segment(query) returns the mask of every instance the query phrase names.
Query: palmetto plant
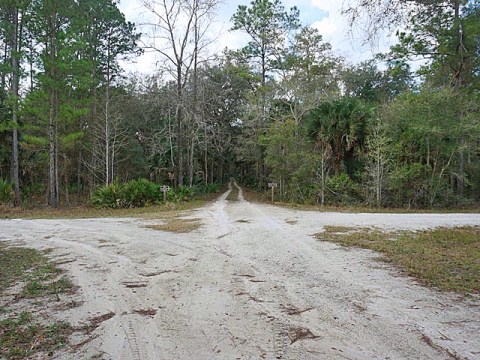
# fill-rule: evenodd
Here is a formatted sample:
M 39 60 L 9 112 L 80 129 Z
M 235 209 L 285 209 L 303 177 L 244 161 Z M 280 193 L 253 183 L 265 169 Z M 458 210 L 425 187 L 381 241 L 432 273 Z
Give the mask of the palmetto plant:
M 336 100 L 323 103 L 315 109 L 310 112 L 307 118 L 309 134 L 315 139 L 320 137 L 329 143 L 333 154 L 334 167 L 335 175 L 340 175 L 343 162 L 353 157 L 354 153 L 357 148 L 362 146 L 365 138 L 365 132 L 367 121 L 373 113 L 373 108 L 354 98 L 344 97 Z

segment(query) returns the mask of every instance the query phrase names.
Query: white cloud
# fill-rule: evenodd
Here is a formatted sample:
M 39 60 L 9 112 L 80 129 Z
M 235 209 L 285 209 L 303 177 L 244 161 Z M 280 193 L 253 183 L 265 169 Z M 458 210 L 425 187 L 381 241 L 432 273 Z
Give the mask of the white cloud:
M 323 35 L 324 39 L 332 44 L 333 48 L 338 54 L 344 56 L 349 62 L 356 63 L 371 58 L 375 53 L 382 52 L 386 52 L 390 47 L 392 40 L 385 35 L 381 36 L 376 43 L 365 43 L 365 36 L 359 31 L 353 31 L 351 30 L 346 16 L 341 14 L 343 1 L 311 0 L 311 6 L 323 11 L 328 15 L 311 25 L 318 30 Z
M 332 37 L 334 34 L 338 32 L 338 26 L 335 22 L 333 18 L 329 16 L 330 17 L 326 17 L 319 21 L 315 22 L 311 25 L 312 27 L 317 29 L 324 38 Z
M 377 52 L 388 50 L 391 40 L 384 35 L 375 46 L 371 44 L 363 45 L 364 40 L 361 33 L 354 34 L 350 31 L 346 17 L 341 14 L 343 0 L 282 0 L 283 4 L 287 9 L 296 5 L 300 11 L 300 15 L 303 22 L 307 21 L 322 34 L 325 40 L 331 43 L 335 52 L 344 57 L 349 61 L 355 63 L 370 58 Z M 237 49 L 245 45 L 248 41 L 248 37 L 241 31 L 229 31 L 232 25 L 230 20 L 239 5 L 249 5 L 252 0 L 225 0 L 218 8 L 218 15 L 211 25 L 211 36 L 213 40 L 210 50 L 210 54 L 221 52 L 227 47 L 231 49 Z M 137 59 L 136 63 L 126 63 L 122 64 L 127 71 L 137 71 L 147 73 L 154 72 L 160 59 L 156 53 L 146 53 Z M 139 24 L 147 14 L 146 10 L 141 6 L 140 0 L 121 0 L 119 7 L 126 16 L 127 20 Z

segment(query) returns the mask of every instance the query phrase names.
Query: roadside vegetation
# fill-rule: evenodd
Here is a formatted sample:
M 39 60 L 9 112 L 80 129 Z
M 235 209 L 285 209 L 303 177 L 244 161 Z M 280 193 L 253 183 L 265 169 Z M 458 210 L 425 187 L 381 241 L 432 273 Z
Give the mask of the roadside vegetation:
M 289 8 L 277 0 L 256 0 L 231 10 L 231 30 L 244 35 L 246 45 L 240 49 L 228 49 L 209 57 L 200 44 L 209 43 L 209 27 L 220 1 L 143 1 L 138 10 L 153 20 L 137 27 L 126 19 L 117 2 L 110 0 L 87 1 L 57 0 L 51 3 L 43 1 L 8 1 L 0 3 L 0 119 L 0 203 L 26 208 L 37 206 L 66 207 L 90 204 L 104 208 L 128 208 L 164 203 L 159 185 L 168 184 L 173 188 L 167 195 L 169 202 L 184 201 L 232 178 L 259 191 L 266 191 L 268 182 L 277 183 L 275 201 L 307 205 L 417 209 L 478 208 L 480 201 L 480 91 L 480 5 L 478 0 L 464 1 L 350 1 L 343 13 L 353 30 L 368 29 L 364 40 L 376 39 L 379 31 L 391 31 L 393 47 L 356 64 L 338 53 L 319 30 L 303 23 L 298 7 Z M 170 39 L 158 55 L 162 71 L 152 64 L 150 74 L 123 75 L 120 59 L 135 58 L 146 49 L 155 49 L 154 38 Z M 424 64 L 414 70 L 411 64 Z
M 106 208 L 131 208 L 142 207 L 148 205 L 171 203 L 178 203 L 187 202 L 192 200 L 209 194 L 216 193 L 220 190 L 220 186 L 215 183 L 201 186 L 192 187 L 180 186 L 176 188 L 170 187 L 163 193 L 161 185 L 157 183 L 144 179 L 132 180 L 126 183 L 114 183 L 97 188 L 93 193 L 91 197 L 91 202 L 95 207 Z
M 383 206 L 379 207 L 370 205 L 364 203 L 352 204 L 328 204 L 322 205 L 314 202 L 304 203 L 286 199 L 279 197 L 277 191 L 275 194 L 274 204 L 277 206 L 293 209 L 308 211 L 331 212 L 354 213 L 480 213 L 480 205 L 470 206 L 437 207 L 433 208 L 429 207 L 391 207 Z M 258 189 L 242 187 L 244 197 L 247 201 L 259 203 L 271 204 L 271 191 L 259 191 Z
M 453 291 L 465 294 L 473 294 L 480 295 L 480 227 L 437 228 L 432 230 L 418 231 L 387 232 L 376 229 L 326 226 L 323 231 L 315 235 L 316 239 L 334 242 L 340 245 L 350 247 L 358 247 L 372 250 L 381 253 L 381 260 L 396 265 L 408 275 L 416 278 L 422 283 L 446 291 Z
M 11 359 L 24 359 L 40 354 L 44 356 L 51 356 L 53 352 L 68 345 L 68 337 L 74 330 L 68 323 L 61 321 L 56 321 L 40 315 L 40 309 L 43 314 L 62 304 L 68 303 L 69 307 L 74 306 L 68 297 L 76 291 L 76 287 L 72 283 L 55 264 L 49 261 L 45 253 L 33 249 L 18 247 L 10 247 L 0 242 L 0 293 L 2 301 L 0 307 L 0 358 Z
M 184 188 L 179 191 L 169 190 L 167 194 L 167 201 L 163 202 L 163 194 L 158 189 L 159 185 L 142 179 L 129 182 L 126 186 L 118 184 L 113 184 L 101 187 L 94 192 L 90 202 L 83 205 L 62 207 L 55 209 L 43 206 L 31 206 L 26 208 L 14 207 L 7 205 L 0 205 L 0 218 L 10 219 L 15 218 L 41 218 L 45 219 L 62 218 L 84 218 L 107 217 L 157 217 L 172 211 L 193 209 L 201 206 L 217 197 L 221 187 L 215 183 L 206 187 Z

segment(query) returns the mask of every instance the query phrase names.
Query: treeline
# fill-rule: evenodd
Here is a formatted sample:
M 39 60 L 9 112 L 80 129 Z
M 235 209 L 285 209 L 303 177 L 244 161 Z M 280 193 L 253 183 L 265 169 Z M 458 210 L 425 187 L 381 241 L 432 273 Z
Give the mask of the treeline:
M 306 203 L 421 207 L 477 205 L 480 197 L 480 1 L 415 2 L 399 0 L 389 2 L 381 12 L 376 0 L 365 1 L 345 10 L 352 20 L 367 14 L 371 22 L 396 27 L 401 18 L 405 32 L 398 33 L 398 42 L 389 53 L 353 66 L 334 53 L 316 29 L 300 24 L 298 8 L 285 9 L 278 0 L 255 0 L 248 6 L 239 6 L 232 17 L 233 31 L 242 31 L 250 41 L 242 50 L 226 50 L 212 59 L 208 57 L 209 29 L 217 0 L 141 1 L 152 20 L 143 26 L 143 49 L 156 52 L 161 60 L 157 74 L 120 77 L 119 58 L 140 53 L 135 25 L 126 22 L 113 1 L 2 1 L 2 83 L 0 109 L 0 176 L 5 200 L 12 189 L 16 205 L 36 198 L 53 206 L 86 200 L 98 186 L 125 183 L 140 178 L 182 189 L 222 183 L 232 176 L 245 184 L 265 190 L 268 182 L 278 182 L 281 200 Z M 418 59 L 427 59 L 413 72 L 409 64 Z
M 124 136 L 118 125 L 121 116 L 116 105 L 124 91 L 115 87 L 115 80 L 121 72 L 118 62 L 120 58 L 138 53 L 137 42 L 139 38 L 134 25 L 126 21 L 114 0 L 1 0 L 0 5 L 1 78 L 0 97 L 0 178 L 8 178 L 13 186 L 14 204 L 19 205 L 24 200 L 28 202 L 32 197 L 45 194 L 44 201 L 56 208 L 60 203 L 60 196 L 67 204 L 72 193 L 79 193 L 102 182 L 109 183 L 113 178 L 118 139 Z

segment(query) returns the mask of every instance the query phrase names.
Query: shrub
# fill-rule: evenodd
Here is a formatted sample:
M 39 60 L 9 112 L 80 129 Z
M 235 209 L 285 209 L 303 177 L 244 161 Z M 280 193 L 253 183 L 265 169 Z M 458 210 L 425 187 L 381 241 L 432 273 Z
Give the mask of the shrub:
M 8 203 L 12 200 L 13 196 L 13 188 L 11 184 L 7 181 L 3 179 L 0 178 L 0 203 Z
M 152 182 L 145 179 L 140 179 L 136 180 L 133 180 L 126 183 L 122 186 L 122 190 L 123 196 L 125 200 L 126 206 L 131 207 L 140 207 L 144 206 L 148 203 L 153 203 L 157 202 L 161 199 L 163 195 L 161 194 L 160 185 Z
M 205 187 L 205 192 L 208 193 L 216 193 L 220 191 L 221 187 L 218 183 L 210 183 L 212 184 L 207 184 Z
M 187 201 L 193 198 L 195 194 L 195 190 L 192 188 L 191 188 L 184 186 L 179 186 L 176 192 L 176 197 L 177 201 Z
M 331 176 L 326 179 L 325 183 L 327 190 L 327 200 L 334 203 L 346 205 L 351 204 L 357 203 L 361 200 L 359 188 L 358 184 L 353 181 L 347 174 L 344 173 L 337 176 Z
M 111 208 L 144 207 L 145 205 L 163 202 L 163 194 L 161 190 L 161 185 L 155 183 L 144 179 L 132 180 L 124 184 L 113 183 L 113 184 L 102 186 L 95 190 L 91 197 L 92 204 L 98 207 Z M 175 191 L 172 187 L 166 194 L 167 201 L 175 202 L 192 200 L 196 193 L 193 188 L 182 186 Z M 216 184 L 212 184 L 208 190 L 213 192 L 221 188 Z
M 393 170 L 389 175 L 387 182 L 387 189 L 391 194 L 390 198 L 394 201 L 394 205 L 399 204 L 403 205 L 408 203 L 408 207 L 421 207 L 428 206 L 429 201 L 428 200 L 429 190 L 428 177 L 429 167 L 430 166 L 418 163 L 414 163 L 410 164 L 405 164 Z
M 200 184 L 195 187 L 195 192 L 198 194 L 205 194 L 216 193 L 220 191 L 221 187 L 218 183 L 212 183 L 208 184 Z
M 98 207 L 113 208 L 117 208 L 124 207 L 124 202 L 122 202 L 122 192 L 121 185 L 114 183 L 102 186 L 95 190 L 91 197 L 92 204 Z

